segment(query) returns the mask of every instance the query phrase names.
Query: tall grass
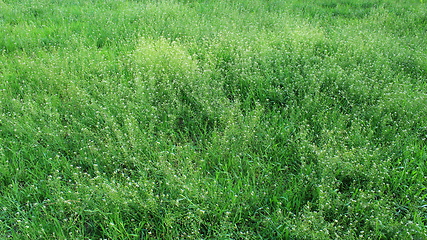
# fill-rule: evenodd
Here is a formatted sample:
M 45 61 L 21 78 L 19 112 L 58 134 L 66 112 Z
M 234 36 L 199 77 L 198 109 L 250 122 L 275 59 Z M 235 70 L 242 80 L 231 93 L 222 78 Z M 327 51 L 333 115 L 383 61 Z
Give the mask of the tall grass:
M 354 1 L 266 1 L 252 0 L 230 1 L 184 1 L 106 0 L 100 1 L 0 0 L 0 237 L 17 239 L 422 239 L 427 237 L 426 219 L 427 99 L 426 4 L 419 1 L 358 0 Z

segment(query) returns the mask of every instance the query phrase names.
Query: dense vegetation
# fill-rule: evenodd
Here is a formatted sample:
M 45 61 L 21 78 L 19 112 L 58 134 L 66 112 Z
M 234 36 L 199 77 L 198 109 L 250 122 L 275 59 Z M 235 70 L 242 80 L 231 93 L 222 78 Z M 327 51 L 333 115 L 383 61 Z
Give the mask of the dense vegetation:
M 427 233 L 427 6 L 423 1 L 373 0 L 243 0 L 199 1 L 167 0 L 0 0 L 0 238 L 27 239 L 371 239 L 426 239 Z

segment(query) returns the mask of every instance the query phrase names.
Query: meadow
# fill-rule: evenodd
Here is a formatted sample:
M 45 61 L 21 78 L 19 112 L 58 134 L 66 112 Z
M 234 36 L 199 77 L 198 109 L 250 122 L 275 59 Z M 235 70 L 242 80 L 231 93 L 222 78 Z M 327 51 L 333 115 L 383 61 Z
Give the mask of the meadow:
M 0 239 L 427 239 L 427 2 L 420 0 L 287 0 L 0 0 Z

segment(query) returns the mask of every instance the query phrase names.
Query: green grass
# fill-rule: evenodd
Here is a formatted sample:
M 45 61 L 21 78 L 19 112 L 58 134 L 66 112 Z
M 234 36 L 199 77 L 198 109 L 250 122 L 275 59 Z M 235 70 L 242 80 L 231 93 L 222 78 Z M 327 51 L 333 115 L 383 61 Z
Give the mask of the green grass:
M 361 0 L 281 1 L 242 0 L 238 1 L 130 0 L 0 0 L 0 239 L 13 239 L 427 239 L 427 28 L 427 5 L 422 1 Z

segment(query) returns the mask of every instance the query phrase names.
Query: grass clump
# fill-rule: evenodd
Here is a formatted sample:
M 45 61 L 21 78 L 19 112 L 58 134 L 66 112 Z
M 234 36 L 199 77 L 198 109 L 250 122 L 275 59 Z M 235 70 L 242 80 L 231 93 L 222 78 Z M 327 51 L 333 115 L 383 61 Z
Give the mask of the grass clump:
M 135 50 L 132 55 L 137 71 L 135 80 L 136 92 L 136 98 L 145 103 L 148 103 L 157 122 L 164 126 L 157 129 L 161 132 L 167 130 L 169 134 L 181 133 L 195 141 L 202 140 L 202 138 L 218 124 L 221 118 L 225 117 L 224 112 L 227 103 L 217 84 L 211 84 L 203 72 L 196 59 L 193 58 L 188 51 L 177 42 L 161 38 L 157 40 L 143 38 Z M 158 128 L 157 124 L 153 127 Z
M 134 1 L 127 0 L 87 1 L 2 0 L 0 4 L 0 145 L 0 237 L 5 238 L 28 239 L 305 239 L 421 239 L 426 237 L 426 125 L 427 99 L 426 95 L 425 4 L 419 1 L 319 1 L 311 3 L 300 1 Z

